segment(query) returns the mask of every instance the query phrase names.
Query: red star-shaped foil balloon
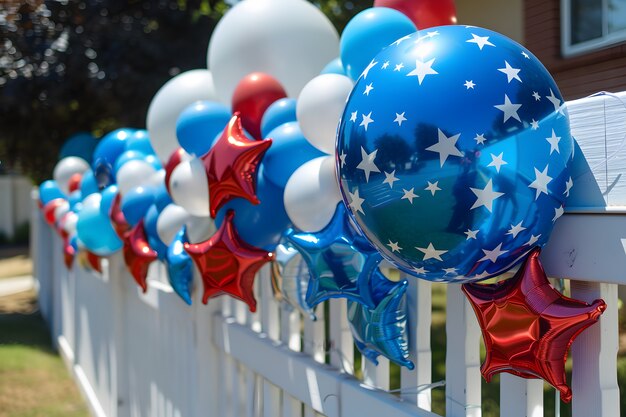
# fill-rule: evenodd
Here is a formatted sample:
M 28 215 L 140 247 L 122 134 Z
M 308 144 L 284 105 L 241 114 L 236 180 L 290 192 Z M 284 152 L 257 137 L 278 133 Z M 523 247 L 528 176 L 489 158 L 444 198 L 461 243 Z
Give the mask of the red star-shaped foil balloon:
M 208 299 L 224 294 L 228 294 L 247 303 L 251 312 L 256 311 L 256 302 L 253 292 L 253 285 L 256 272 L 267 262 L 271 260 L 273 255 L 268 252 L 252 246 L 241 240 L 237 233 L 233 224 L 234 211 L 229 210 L 220 228 L 209 240 L 197 244 L 185 243 L 184 247 L 196 264 L 201 273 L 204 286 L 203 303 L 207 305 Z
M 506 372 L 525 378 L 542 378 L 559 390 L 563 401 L 567 402 L 571 400 L 572 393 L 566 382 L 565 365 L 569 348 L 575 338 L 585 329 L 597 321 L 606 308 L 605 302 L 599 298 L 590 304 L 563 296 L 548 281 L 539 259 L 540 249 L 535 249 L 512 279 L 493 284 L 464 284 L 463 290 L 471 303 L 480 324 L 487 353 L 485 361 L 482 365 L 481 372 L 487 383 L 497 373 Z
M 74 247 L 70 244 L 69 239 L 66 234 L 66 236 L 62 236 L 63 240 L 63 244 L 64 262 L 65 265 L 68 270 L 72 269 L 73 263 L 76 253 Z
M 143 292 L 147 292 L 147 280 L 148 268 L 150 264 L 157 259 L 157 253 L 150 246 L 147 239 L 144 227 L 143 218 L 126 234 L 123 240 L 124 241 L 123 250 L 125 262 L 131 274 L 139 286 L 142 288 Z
M 217 211 L 226 203 L 236 197 L 242 197 L 254 204 L 260 204 L 256 194 L 256 188 L 257 168 L 265 153 L 272 143 L 271 139 L 257 141 L 248 139 L 243 132 L 240 116 L 237 112 L 231 119 L 222 134 L 207 154 L 202 157 L 208 178 L 210 211 L 212 217 L 215 218 Z
M 110 209 L 109 214 L 113 228 L 120 239 L 124 239 L 126 235 L 130 229 L 130 226 L 127 222 L 121 209 L 121 195 L 118 193 L 115 197 L 112 204 Z

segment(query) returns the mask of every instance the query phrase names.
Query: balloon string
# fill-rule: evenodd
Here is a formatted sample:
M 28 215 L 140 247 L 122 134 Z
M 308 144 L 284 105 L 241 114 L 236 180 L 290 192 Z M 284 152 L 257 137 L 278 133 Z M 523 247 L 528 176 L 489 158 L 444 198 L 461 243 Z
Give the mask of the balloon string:
M 589 168 L 589 171 L 592 172 L 604 164 L 605 165 L 611 160 L 618 156 L 626 144 L 626 134 L 624 134 L 618 147 L 616 150 L 599 162 Z M 618 100 L 626 111 L 626 102 L 621 97 L 616 94 L 609 92 L 605 91 L 601 91 L 590 95 L 584 98 L 591 98 L 595 97 L 606 96 L 614 98 Z M 606 111 L 606 100 L 603 103 L 604 129 L 604 135 L 605 143 L 606 145 L 607 134 Z M 574 178 L 577 179 L 579 178 L 586 173 L 583 173 Z

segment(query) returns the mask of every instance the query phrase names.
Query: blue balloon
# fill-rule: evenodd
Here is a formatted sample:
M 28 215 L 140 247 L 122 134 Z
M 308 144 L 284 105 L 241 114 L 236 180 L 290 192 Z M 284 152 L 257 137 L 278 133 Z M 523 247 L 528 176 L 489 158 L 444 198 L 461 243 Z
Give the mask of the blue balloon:
M 184 249 L 184 244 L 187 240 L 184 227 L 176 235 L 167 250 L 166 261 L 168 276 L 170 284 L 174 290 L 188 305 L 192 305 L 191 295 L 193 287 L 193 261 Z
M 463 282 L 480 280 L 499 275 L 523 259 L 533 248 L 542 246 L 547 242 L 555 221 L 563 214 L 563 205 L 573 183 L 569 171 L 574 148 L 563 100 L 553 79 L 537 58 L 519 44 L 495 32 L 475 27 L 443 26 L 416 33 L 386 49 L 377 56 L 367 76 L 357 82 L 346 106 L 338 131 L 337 155 L 341 190 L 355 220 L 366 236 L 383 255 L 404 271 L 429 280 Z M 386 62 L 406 65 L 397 71 L 385 66 Z M 363 93 L 369 84 L 374 88 L 369 95 Z
M 83 173 L 80 185 L 80 190 L 83 198 L 89 195 L 100 191 L 93 171 L 90 169 Z
M 355 81 L 362 75 L 366 75 L 369 67 L 375 63 L 374 57 L 382 50 L 393 42 L 418 30 L 412 21 L 405 15 L 397 10 L 381 7 L 375 7 L 364 10 L 353 17 L 346 26 L 341 36 L 340 43 L 340 58 L 347 75 Z M 416 58 L 406 57 L 407 62 L 399 61 L 393 63 L 407 65 Z M 395 68 L 389 68 L 390 72 Z
M 144 218 L 144 228 L 148 242 L 151 248 L 156 251 L 159 260 L 165 260 L 167 253 L 167 245 L 159 238 L 157 230 L 157 222 L 160 212 L 154 204 L 148 209 Z
M 45 205 L 49 202 L 55 199 L 60 198 L 67 198 L 57 185 L 56 181 L 52 180 L 46 180 L 40 184 L 39 189 L 39 198 L 42 204 Z
M 70 211 L 75 211 L 76 205 L 82 202 L 82 194 L 80 190 L 76 190 L 72 192 L 71 192 L 68 198 L 69 207 Z
M 113 164 L 106 159 L 102 157 L 97 157 L 94 161 L 92 168 L 94 176 L 98 189 L 101 190 L 115 183 L 115 180 Z
M 155 199 L 154 203 L 158 211 L 162 211 L 165 207 L 173 202 L 164 184 L 160 184 L 155 190 Z
M 284 123 L 293 122 L 297 120 L 296 113 L 296 100 L 289 98 L 283 98 L 274 102 L 268 107 L 263 115 L 261 122 L 261 132 L 263 137 L 266 138 L 270 137 L 270 132 Z
M 151 154 L 147 155 L 144 159 L 145 162 L 147 162 L 153 166 L 157 171 L 163 169 L 163 166 L 161 162 L 158 157 L 158 156 Z
M 127 222 L 131 226 L 136 225 L 146 214 L 149 208 L 154 204 L 155 200 L 156 188 L 148 186 L 141 186 L 132 189 L 123 196 L 121 200 L 121 209 Z
M 326 74 L 332 74 L 347 75 L 342 63 L 341 58 L 338 57 L 329 62 L 322 70 L 320 73 L 321 75 Z
M 279 187 L 267 180 L 261 169 L 257 181 L 257 195 L 261 203 L 255 206 L 245 199 L 237 198 L 227 203 L 218 211 L 215 222 L 217 227 L 219 228 L 226 213 L 231 209 L 235 210 L 234 224 L 240 237 L 248 244 L 269 251 L 273 251 L 279 242 L 284 231 L 289 228 L 291 224 L 284 207 L 283 198 L 284 188 Z
M 380 259 L 380 255 L 356 229 L 347 214 L 345 206 L 339 203 L 331 221 L 325 228 L 318 232 L 312 233 L 299 232 L 292 230 L 286 233 L 286 240 L 299 251 L 307 264 L 310 276 L 306 296 L 306 303 L 312 307 L 330 298 L 346 298 L 360 303 L 370 308 L 374 308 L 376 304 L 374 294 L 370 289 L 369 283 L 374 269 L 365 267 L 371 263 L 370 258 Z
M 79 157 L 87 161 L 92 161 L 93 154 L 98 142 L 90 133 L 84 132 L 80 132 L 69 137 L 62 146 L 59 155 L 59 160 L 71 156 Z
M 128 151 L 132 150 L 141 152 L 146 155 L 155 155 L 155 152 L 150 142 L 147 130 L 140 129 L 132 133 L 128 138 L 125 145 L 125 150 Z
M 201 156 L 209 151 L 212 141 L 216 134 L 220 133 L 228 123 L 231 117 L 230 110 L 225 106 L 219 103 L 210 101 L 198 101 L 185 108 L 179 115 L 176 126 L 176 133 L 180 146 L 191 155 Z
M 118 194 L 118 188 L 116 185 L 112 185 L 105 188 L 102 192 L 102 196 L 100 204 L 100 212 L 108 218 L 109 216 L 110 210 L 113 203 Z
M 311 145 L 304 136 L 297 122 L 290 122 L 281 125 L 270 132 L 268 137 L 272 139 L 272 145 L 267 151 L 262 162 L 265 178 L 269 180 L 276 185 L 284 188 L 291 175 L 304 163 L 318 157 L 327 155 Z
M 105 135 L 99 142 L 94 151 L 93 156 L 94 165 L 99 160 L 100 160 L 114 166 L 116 160 L 126 149 L 126 142 L 130 136 L 134 133 L 134 129 L 124 129 L 115 130 Z
M 146 160 L 147 155 L 140 151 L 134 150 L 127 150 L 122 153 L 119 156 L 116 160 L 114 166 L 114 172 L 116 172 L 126 163 L 133 160 Z
M 109 216 L 101 212 L 100 207 L 87 206 L 82 208 L 78 214 L 77 229 L 77 236 L 90 251 L 100 256 L 107 256 L 111 255 L 122 248 L 123 244 L 117 235 L 111 224 Z

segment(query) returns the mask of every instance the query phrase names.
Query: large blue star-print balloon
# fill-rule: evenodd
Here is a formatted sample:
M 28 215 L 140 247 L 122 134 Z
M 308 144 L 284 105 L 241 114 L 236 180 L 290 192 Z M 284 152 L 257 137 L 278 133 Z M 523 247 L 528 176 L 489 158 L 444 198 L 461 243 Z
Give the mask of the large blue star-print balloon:
M 167 250 L 165 258 L 168 274 L 170 284 L 174 290 L 188 305 L 192 305 L 192 300 L 191 295 L 193 287 L 193 261 L 184 248 L 184 244 L 187 240 L 185 228 L 182 228 L 175 236 Z
M 382 258 L 375 259 L 373 256 L 366 268 L 371 271 L 369 282 L 374 295 L 375 307 L 370 308 L 358 303 L 348 300 L 348 317 L 352 334 L 357 347 L 365 357 L 374 363 L 378 364 L 377 356 L 381 355 L 402 366 L 413 369 L 414 365 L 409 359 L 409 353 L 407 331 L 406 298 L 405 296 L 408 284 L 406 280 L 395 282 L 389 281 L 381 272 L 378 267 Z
M 363 267 L 370 256 L 379 256 L 378 253 L 356 229 L 347 214 L 344 204 L 340 203 L 337 208 L 329 224 L 319 232 L 311 233 L 297 232 L 293 230 L 286 232 L 286 240 L 299 251 L 307 264 L 309 271 L 309 279 L 306 296 L 306 303 L 311 307 L 330 298 L 346 298 L 373 308 L 375 304 L 369 286 L 369 280 L 368 271 Z
M 573 183 L 568 171 L 573 152 L 573 141 L 563 100 L 553 79 L 536 57 L 522 46 L 500 34 L 476 27 L 444 26 L 417 32 L 399 39 L 374 58 L 358 80 L 349 98 L 338 129 L 337 161 L 343 198 L 356 222 L 373 245 L 389 260 L 406 272 L 433 281 L 474 281 L 498 275 L 523 259 L 529 251 L 546 243 L 554 223 L 564 212 L 563 205 Z

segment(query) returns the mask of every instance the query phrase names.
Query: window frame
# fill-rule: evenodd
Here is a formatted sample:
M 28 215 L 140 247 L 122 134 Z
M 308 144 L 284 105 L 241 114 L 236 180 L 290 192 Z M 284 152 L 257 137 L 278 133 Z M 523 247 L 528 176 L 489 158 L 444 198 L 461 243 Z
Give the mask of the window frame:
M 606 18 L 606 14 L 608 9 L 608 0 L 602 0 L 602 36 L 596 39 L 590 40 L 576 44 L 572 44 L 571 35 L 571 0 L 560 0 L 561 6 L 560 21 L 561 19 L 561 52 L 564 57 L 570 57 L 598 50 L 626 41 L 626 28 L 612 33 L 608 33 L 608 23 Z

